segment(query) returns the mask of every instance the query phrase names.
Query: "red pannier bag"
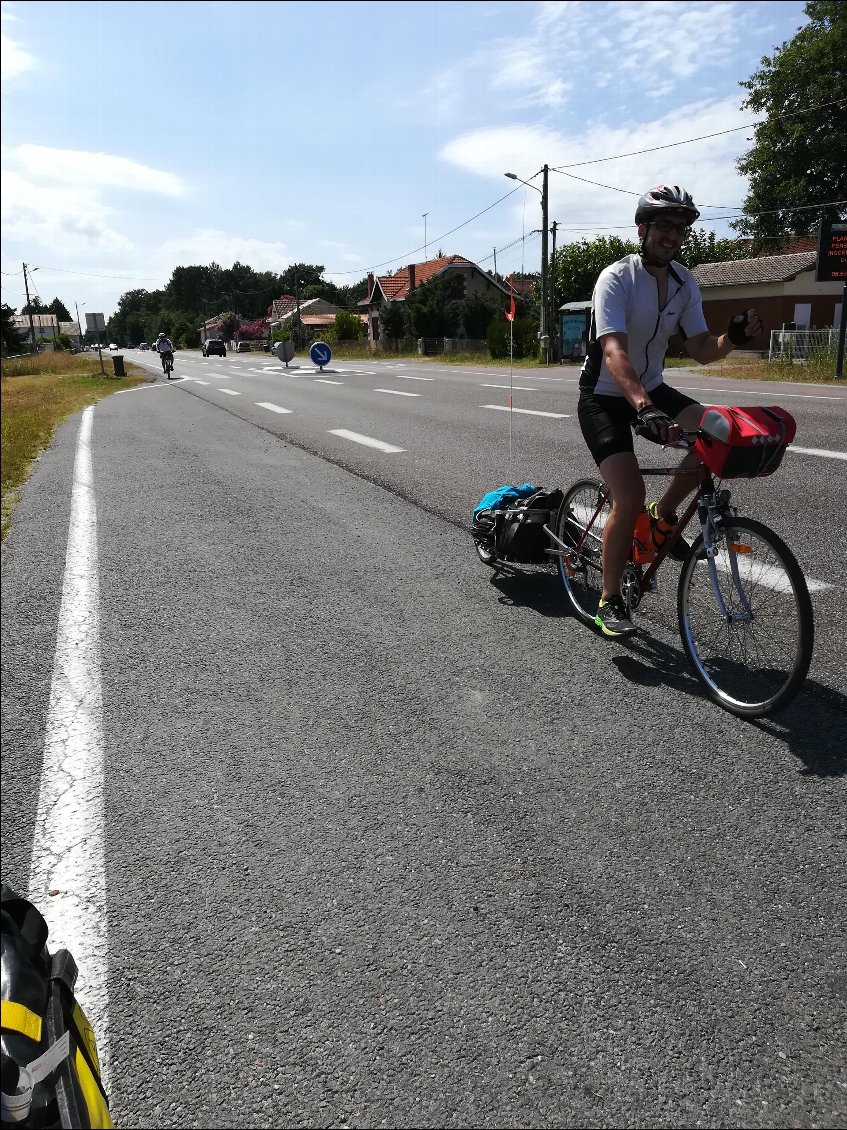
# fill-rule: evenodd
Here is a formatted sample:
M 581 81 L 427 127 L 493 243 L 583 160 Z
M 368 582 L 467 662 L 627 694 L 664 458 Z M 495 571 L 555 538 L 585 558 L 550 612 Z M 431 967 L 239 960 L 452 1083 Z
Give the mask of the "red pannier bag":
M 796 422 L 788 412 L 779 407 L 715 407 L 706 408 L 701 419 L 699 433 L 695 443 L 695 451 L 711 473 L 718 478 L 760 477 L 771 474 L 779 467 L 786 449 L 796 435 Z

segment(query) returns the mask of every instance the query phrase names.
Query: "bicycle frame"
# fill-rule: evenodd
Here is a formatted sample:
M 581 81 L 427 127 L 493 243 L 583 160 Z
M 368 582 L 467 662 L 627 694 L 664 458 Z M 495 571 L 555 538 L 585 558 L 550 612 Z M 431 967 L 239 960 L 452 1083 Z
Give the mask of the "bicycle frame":
M 717 494 L 712 476 L 701 463 L 693 469 L 671 468 L 640 468 L 642 476 L 698 475 L 698 486 L 692 499 L 650 564 L 640 574 L 641 592 L 650 591 L 658 569 L 696 511 L 701 523 L 711 588 L 721 614 L 728 623 L 751 619 L 752 612 L 738 568 L 737 556 L 734 552 L 730 557 L 730 574 L 744 611 L 735 615 L 729 611 L 720 589 L 715 562 L 716 550 L 715 528 L 716 508 L 728 506 L 729 492 L 721 492 L 726 496 L 714 501 Z M 611 492 L 606 488 L 577 545 L 571 550 L 545 525 L 545 530 L 560 549 L 549 551 L 556 556 L 569 554 L 574 551 L 579 553 L 600 512 L 610 497 Z

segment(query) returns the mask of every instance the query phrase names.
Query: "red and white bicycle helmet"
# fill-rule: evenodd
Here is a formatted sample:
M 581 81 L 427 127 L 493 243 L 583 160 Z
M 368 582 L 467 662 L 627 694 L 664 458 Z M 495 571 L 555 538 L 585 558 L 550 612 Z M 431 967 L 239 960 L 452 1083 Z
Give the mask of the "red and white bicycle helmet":
M 635 224 L 650 223 L 666 215 L 681 215 L 692 225 L 699 217 L 700 213 L 687 190 L 680 186 L 661 184 L 650 189 L 640 198 L 635 215 Z

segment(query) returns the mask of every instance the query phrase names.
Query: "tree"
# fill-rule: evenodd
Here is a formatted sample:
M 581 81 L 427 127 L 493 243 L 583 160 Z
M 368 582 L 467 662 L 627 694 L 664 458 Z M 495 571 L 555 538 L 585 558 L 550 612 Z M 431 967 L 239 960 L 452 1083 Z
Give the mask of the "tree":
M 42 314 L 46 313 L 48 308 L 36 294 L 26 306 L 21 309 L 21 315 L 36 314 Z
M 454 337 L 461 321 L 461 298 L 463 287 L 463 280 L 458 274 L 449 274 L 431 279 L 410 293 L 405 301 L 407 315 L 417 337 Z
M 389 301 L 382 306 L 380 313 L 380 327 L 382 336 L 390 340 L 397 340 L 406 336 L 406 313 L 403 302 Z
M 614 237 L 598 237 L 591 241 L 584 239 L 577 243 L 566 244 L 557 250 L 552 272 L 552 291 L 556 298 L 556 305 L 571 301 L 586 301 L 590 299 L 598 276 L 603 269 L 621 258 L 638 250 L 637 244 Z
M 364 327 L 358 315 L 342 310 L 336 315 L 334 325 L 336 341 L 358 341 L 362 335 Z
M 216 336 L 228 341 L 233 340 L 240 327 L 240 319 L 231 311 L 223 314 L 220 319 L 216 329 Z
M 703 263 L 727 262 L 751 258 L 757 253 L 753 240 L 737 239 L 718 239 L 714 231 L 707 232 L 702 229 L 692 229 L 683 245 L 678 257 L 681 263 L 691 269 Z
M 471 295 L 462 303 L 461 317 L 466 336 L 473 340 L 482 340 L 486 338 L 488 328 L 499 306 L 497 302 L 480 295 Z
M 742 85 L 749 93 L 742 107 L 767 116 L 765 121 L 755 127 L 753 145 L 736 164 L 741 173 L 749 176 L 749 190 L 743 205 L 744 217 L 733 222 L 734 229 L 759 241 L 814 234 L 821 218 L 838 219 L 844 215 L 843 204 L 800 210 L 808 205 L 847 199 L 847 26 L 847 6 L 839 0 L 810 0 L 803 9 L 810 22 L 774 51 L 773 57 L 763 57 L 760 68 Z
M 0 333 L 2 333 L 2 345 L 4 353 L 15 354 L 22 352 L 26 349 L 26 338 L 18 329 L 14 322 L 14 310 L 5 303 L 0 306 Z
M 65 306 L 58 297 L 55 297 L 46 309 L 46 312 L 54 314 L 60 322 L 63 321 L 68 322 L 72 321 L 71 315 Z

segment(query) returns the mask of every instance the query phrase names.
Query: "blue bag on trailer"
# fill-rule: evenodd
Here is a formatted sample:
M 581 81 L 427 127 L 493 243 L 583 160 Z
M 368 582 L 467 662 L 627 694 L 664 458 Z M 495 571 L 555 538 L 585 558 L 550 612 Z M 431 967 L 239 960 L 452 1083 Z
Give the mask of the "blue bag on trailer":
M 476 506 L 473 511 L 473 521 L 476 522 L 479 514 L 485 510 L 491 510 L 502 509 L 534 494 L 538 489 L 534 484 L 525 483 L 520 486 L 506 485 L 500 487 L 487 493 Z

